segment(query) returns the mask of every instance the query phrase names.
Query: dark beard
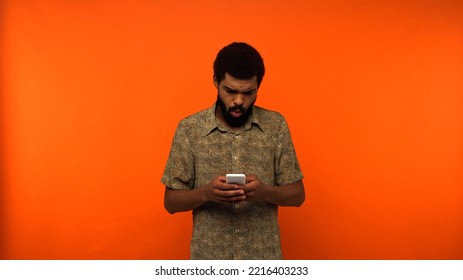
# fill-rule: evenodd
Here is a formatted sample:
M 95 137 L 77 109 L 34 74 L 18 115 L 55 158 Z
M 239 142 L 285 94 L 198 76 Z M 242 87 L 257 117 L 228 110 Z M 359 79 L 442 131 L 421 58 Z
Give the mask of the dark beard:
M 246 110 L 241 106 L 237 105 L 237 106 L 230 107 L 228 111 L 225 105 L 218 95 L 217 97 L 216 106 L 219 106 L 220 110 L 221 113 L 224 119 L 229 126 L 234 128 L 243 126 L 252 114 L 254 103 L 255 101 L 251 103 L 248 109 Z M 236 110 L 240 110 L 243 114 L 239 117 L 233 117 L 230 113 L 230 112 Z

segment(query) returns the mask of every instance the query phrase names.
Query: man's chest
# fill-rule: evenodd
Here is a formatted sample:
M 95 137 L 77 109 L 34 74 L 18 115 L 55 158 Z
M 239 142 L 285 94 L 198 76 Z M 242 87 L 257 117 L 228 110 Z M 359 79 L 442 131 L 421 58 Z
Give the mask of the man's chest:
M 197 174 L 203 175 L 208 177 L 220 174 L 235 173 L 253 174 L 257 175 L 266 181 L 273 180 L 273 176 L 276 148 L 276 140 L 270 135 L 264 133 L 260 131 L 246 131 L 240 134 L 216 131 L 205 137 L 198 139 L 192 143 L 192 151 L 194 158 L 195 170 Z

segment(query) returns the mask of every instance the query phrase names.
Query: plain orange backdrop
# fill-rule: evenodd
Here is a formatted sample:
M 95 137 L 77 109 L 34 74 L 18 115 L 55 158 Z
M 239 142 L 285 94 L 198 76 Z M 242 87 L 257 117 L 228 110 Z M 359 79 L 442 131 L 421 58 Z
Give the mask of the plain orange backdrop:
M 160 181 L 176 125 L 181 118 L 212 105 L 217 95 L 212 80 L 212 63 L 219 48 L 234 41 L 245 41 L 255 46 L 263 55 L 267 69 L 258 97 L 257 104 L 283 113 L 288 121 L 305 179 L 307 199 L 301 208 L 279 208 L 284 256 L 288 259 L 463 259 L 463 2 L 458 0 L 310 1 L 221 0 L 175 1 L 6 0 L 1 3 L 0 136 L 0 259 L 188 259 L 191 230 L 191 213 L 168 214 L 163 207 L 163 187 Z

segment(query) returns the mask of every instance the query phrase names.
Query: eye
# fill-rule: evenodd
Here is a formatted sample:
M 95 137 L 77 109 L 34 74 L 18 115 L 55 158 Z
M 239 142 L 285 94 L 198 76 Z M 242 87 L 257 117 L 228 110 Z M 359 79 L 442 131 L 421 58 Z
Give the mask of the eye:
M 225 88 L 225 91 L 230 94 L 234 94 L 238 92 L 237 91 L 229 88 Z

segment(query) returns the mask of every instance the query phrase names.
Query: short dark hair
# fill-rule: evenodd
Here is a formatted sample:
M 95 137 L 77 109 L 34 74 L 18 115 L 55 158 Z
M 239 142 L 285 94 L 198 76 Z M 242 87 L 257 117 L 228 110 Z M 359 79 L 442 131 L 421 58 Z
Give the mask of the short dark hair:
M 243 42 L 235 42 L 226 46 L 219 51 L 213 65 L 214 73 L 214 80 L 218 85 L 225 78 L 225 74 L 227 73 L 237 79 L 249 79 L 255 76 L 257 77 L 257 83 L 259 87 L 265 73 L 264 63 L 262 57 L 256 49 L 248 44 Z

